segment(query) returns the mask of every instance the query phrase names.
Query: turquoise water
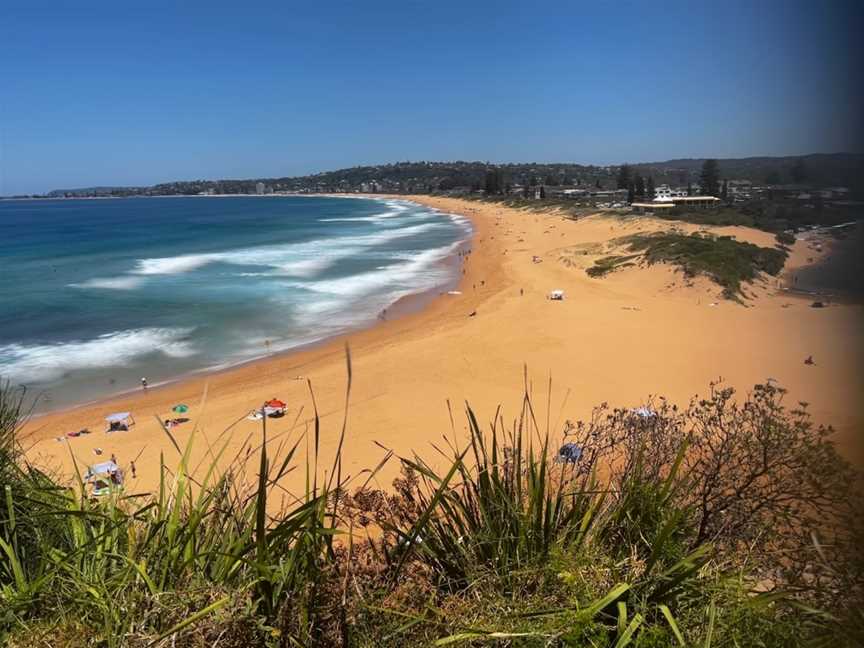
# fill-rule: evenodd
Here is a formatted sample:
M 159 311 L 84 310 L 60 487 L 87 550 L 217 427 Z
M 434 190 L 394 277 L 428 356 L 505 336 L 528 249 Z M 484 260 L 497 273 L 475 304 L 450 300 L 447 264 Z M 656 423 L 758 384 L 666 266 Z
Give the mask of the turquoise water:
M 405 201 L 293 196 L 289 197 L 214 197 L 0 202 L 0 375 L 42 393 L 42 410 L 139 387 L 142 376 L 152 385 L 198 370 L 219 368 L 310 343 L 374 322 L 380 311 L 404 295 L 444 288 L 454 281 L 455 266 L 447 260 L 471 231 L 466 220 Z

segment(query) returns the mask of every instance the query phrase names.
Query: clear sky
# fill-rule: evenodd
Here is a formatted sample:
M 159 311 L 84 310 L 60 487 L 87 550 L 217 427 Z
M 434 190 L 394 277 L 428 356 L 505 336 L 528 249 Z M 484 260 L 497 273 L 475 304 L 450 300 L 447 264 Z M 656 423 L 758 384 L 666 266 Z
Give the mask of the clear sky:
M 0 195 L 97 185 L 144 185 L 168 180 L 296 175 L 360 164 L 408 160 L 568 161 L 601 164 L 689 157 L 732 157 L 860 150 L 862 2 L 795 0 L 520 2 L 443 1 L 255 2 L 136 2 L 129 0 L 52 2 L 0 0 Z

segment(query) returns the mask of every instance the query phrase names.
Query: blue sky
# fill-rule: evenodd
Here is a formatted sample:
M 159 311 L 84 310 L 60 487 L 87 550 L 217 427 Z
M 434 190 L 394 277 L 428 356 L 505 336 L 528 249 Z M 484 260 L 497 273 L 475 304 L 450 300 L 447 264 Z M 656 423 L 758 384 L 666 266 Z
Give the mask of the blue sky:
M 731 157 L 859 150 L 862 107 L 855 66 L 862 14 L 856 3 L 760 0 L 712 2 L 476 2 L 217 2 L 17 2 L 0 1 L 0 195 L 96 185 L 141 185 L 178 179 L 296 175 L 359 164 L 407 160 L 569 161 L 602 164 L 687 157 Z

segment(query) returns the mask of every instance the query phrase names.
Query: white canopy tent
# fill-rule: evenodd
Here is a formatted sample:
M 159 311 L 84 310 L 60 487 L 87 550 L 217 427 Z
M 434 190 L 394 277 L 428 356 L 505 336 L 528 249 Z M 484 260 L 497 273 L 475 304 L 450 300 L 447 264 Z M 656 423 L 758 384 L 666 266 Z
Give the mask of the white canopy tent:
M 128 430 L 130 426 L 134 425 L 135 421 L 130 412 L 117 412 L 108 415 L 104 418 L 108 423 L 108 431 Z
M 113 461 L 100 462 L 89 467 L 84 480 L 91 486 L 91 494 L 96 497 L 103 496 L 109 494 L 112 489 L 121 489 L 123 485 L 123 473 L 117 464 Z

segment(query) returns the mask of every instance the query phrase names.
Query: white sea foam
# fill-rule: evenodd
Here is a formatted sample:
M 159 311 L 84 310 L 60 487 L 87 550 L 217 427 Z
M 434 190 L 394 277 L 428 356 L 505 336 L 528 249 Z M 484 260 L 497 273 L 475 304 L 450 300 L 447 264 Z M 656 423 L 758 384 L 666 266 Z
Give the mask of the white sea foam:
M 386 213 L 366 216 L 324 218 L 319 220 L 319 222 L 363 222 L 384 223 L 397 217 L 402 215 L 402 212 L 384 212 Z
M 410 209 L 413 205 L 392 201 L 388 201 L 384 203 L 391 209 L 385 212 L 366 216 L 344 217 L 324 218 L 319 220 L 319 222 L 362 222 L 385 223 L 392 219 L 405 216 L 405 212 Z M 428 217 L 428 212 L 420 212 L 420 213 L 408 216 L 421 217 Z
M 420 291 L 430 288 L 441 281 L 447 273 L 443 268 L 437 271 L 434 266 L 451 254 L 460 243 L 453 244 L 417 253 L 400 253 L 393 256 L 397 259 L 401 259 L 400 263 L 380 266 L 375 270 L 335 279 L 322 280 L 301 284 L 305 288 L 313 291 L 349 297 L 359 297 L 390 287 Z
M 117 290 L 132 290 L 142 285 L 147 280 L 143 277 L 137 276 L 120 276 L 116 277 L 95 278 L 79 283 L 75 283 L 69 284 L 70 287 L 83 288 L 93 288 Z
M 213 253 L 211 254 L 200 254 L 182 255 L 173 257 L 169 257 L 145 259 L 138 261 L 137 266 L 133 272 L 140 275 L 154 275 L 177 274 L 191 271 L 213 262 L 220 260 L 220 253 Z
M 276 274 L 303 277 L 311 276 L 325 269 L 338 260 L 352 256 L 363 250 L 426 232 L 438 227 L 438 223 L 423 223 L 405 227 L 388 229 L 371 234 L 327 238 L 298 243 L 263 246 L 211 253 L 183 255 L 172 257 L 140 259 L 132 273 L 139 275 L 172 275 L 191 271 L 216 262 L 238 265 L 272 267 Z
M 29 383 L 41 383 L 57 379 L 72 371 L 122 366 L 137 357 L 157 352 L 173 358 L 187 357 L 195 354 L 195 350 L 187 338 L 192 329 L 185 328 L 142 328 L 111 333 L 91 339 L 60 343 L 26 345 L 18 344 L 0 345 L 0 362 L 6 374 L 16 382 Z

